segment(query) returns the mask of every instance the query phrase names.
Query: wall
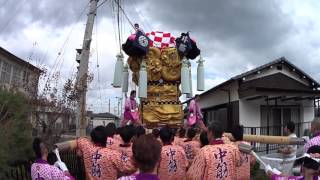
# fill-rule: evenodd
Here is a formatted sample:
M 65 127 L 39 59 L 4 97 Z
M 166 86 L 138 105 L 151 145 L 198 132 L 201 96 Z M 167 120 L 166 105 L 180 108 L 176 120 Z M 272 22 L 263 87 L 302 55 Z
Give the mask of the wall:
M 101 126 L 99 125 L 105 126 L 110 122 L 116 123 L 114 119 L 106 118 L 98 118 L 96 117 L 91 120 L 92 122 L 93 128 L 97 126 Z M 105 123 L 105 124 L 103 123 L 104 121 Z
M 7 57 L 0 54 L 0 85 L 4 85 L 9 88 L 10 87 L 14 87 L 21 92 L 26 94 L 29 96 L 35 96 L 37 93 L 38 84 L 39 78 L 39 74 L 29 69 L 22 65 L 17 63 L 13 60 L 12 60 Z M 8 81 L 3 82 L 2 71 L 4 62 L 8 63 L 10 67 L 8 71 L 9 77 Z M 11 85 L 9 86 L 6 85 Z
M 303 100 L 301 103 L 301 113 L 302 117 L 301 118 L 302 122 L 308 122 L 313 120 L 315 116 L 314 113 L 314 104 L 313 100 Z
M 246 127 L 259 127 L 260 125 L 261 119 L 260 106 L 262 103 L 262 102 L 258 100 L 254 101 L 249 101 L 242 99 L 240 99 L 239 102 L 239 123 L 245 126 Z
M 228 103 L 229 99 L 228 94 L 228 92 L 223 90 L 230 90 L 230 100 L 232 101 L 236 101 L 239 99 L 238 92 L 238 82 L 236 81 L 232 82 L 231 83 L 216 89 L 216 90 L 209 92 L 206 94 L 201 96 L 199 104 L 200 104 L 201 108 L 206 108 L 214 106 L 221 104 Z

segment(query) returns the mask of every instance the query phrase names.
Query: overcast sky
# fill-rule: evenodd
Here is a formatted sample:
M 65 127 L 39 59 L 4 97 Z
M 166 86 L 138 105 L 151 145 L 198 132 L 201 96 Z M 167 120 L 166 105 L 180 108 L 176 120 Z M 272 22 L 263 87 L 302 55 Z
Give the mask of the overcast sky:
M 176 36 L 182 32 L 191 31 L 191 36 L 196 40 L 202 55 L 205 59 L 206 76 L 206 90 L 238 74 L 283 56 L 320 82 L 320 12 L 320 1 L 316 0 L 303 1 L 299 0 L 286 0 L 282 1 L 270 0 L 222 0 L 176 0 L 172 1 L 166 0 L 123 0 L 122 6 L 131 22 L 138 22 L 146 32 L 153 30 L 172 32 Z M 57 71 L 61 72 L 60 83 L 67 79 L 75 76 L 77 63 L 75 61 L 75 49 L 81 47 L 84 31 L 88 4 L 88 0 L 0 0 L 0 46 L 6 49 L 29 62 L 39 67 L 47 67 L 52 72 Z M 108 111 L 108 98 L 111 98 L 111 113 L 116 105 L 116 97 L 121 96 L 120 89 L 115 89 L 110 86 L 113 76 L 115 56 L 119 51 L 119 46 L 116 40 L 114 21 L 111 0 L 99 7 L 93 35 L 93 41 L 91 47 L 90 72 L 94 74 L 94 79 L 90 86 L 88 96 L 88 107 L 97 112 Z M 123 28 L 122 33 L 123 41 L 133 31 L 125 17 L 122 24 Z M 193 63 L 193 81 L 194 89 L 196 84 L 196 64 Z M 100 82 L 98 78 L 98 68 L 100 73 Z M 97 58 L 100 65 L 97 69 Z

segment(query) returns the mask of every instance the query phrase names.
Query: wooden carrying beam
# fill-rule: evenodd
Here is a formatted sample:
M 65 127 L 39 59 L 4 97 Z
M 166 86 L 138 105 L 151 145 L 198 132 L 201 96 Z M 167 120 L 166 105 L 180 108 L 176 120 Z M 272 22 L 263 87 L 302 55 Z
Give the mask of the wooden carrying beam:
M 245 134 L 243 137 L 243 141 L 260 143 L 269 144 L 273 144 L 292 145 L 303 145 L 305 144 L 305 140 L 302 138 L 293 138 L 285 136 L 275 136 L 257 135 L 253 135 Z M 232 135 L 229 133 L 227 133 L 223 134 L 231 140 L 233 140 L 234 139 Z
M 275 136 L 257 135 L 253 135 L 245 134 L 243 137 L 243 141 L 260 143 L 267 144 L 273 144 L 292 145 L 303 145 L 305 144 L 305 140 L 302 138 L 292 138 L 285 136 Z M 76 140 L 70 140 L 72 141 L 67 141 L 60 143 L 55 144 L 55 145 L 59 150 L 60 151 L 64 151 L 73 150 L 77 147 L 77 143 Z M 234 140 L 233 135 L 232 137 L 231 133 L 224 133 L 224 136 L 228 137 L 231 141 Z
M 75 140 L 69 140 L 71 141 L 67 141 L 55 144 L 55 145 L 59 150 L 60 151 L 65 151 L 72 150 L 76 149 L 77 145 L 77 141 Z

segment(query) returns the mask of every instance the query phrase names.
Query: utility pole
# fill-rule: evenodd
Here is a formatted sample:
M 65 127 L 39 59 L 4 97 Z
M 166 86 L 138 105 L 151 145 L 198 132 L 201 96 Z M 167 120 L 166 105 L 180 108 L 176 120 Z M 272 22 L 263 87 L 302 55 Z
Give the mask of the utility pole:
M 118 114 L 117 112 L 118 117 L 121 117 L 122 113 L 122 102 L 123 98 L 121 97 L 115 97 L 117 100 L 117 108 Z
M 108 107 L 108 111 L 110 114 L 110 99 L 109 97 Z
M 85 136 L 86 134 L 86 98 L 88 70 L 88 65 L 90 52 L 90 48 L 92 37 L 92 32 L 94 23 L 95 15 L 96 17 L 97 4 L 99 0 L 90 0 L 90 6 L 86 25 L 84 37 L 80 56 L 80 65 L 77 79 L 77 83 L 79 92 L 78 108 L 77 113 L 77 127 L 76 135 L 79 136 Z

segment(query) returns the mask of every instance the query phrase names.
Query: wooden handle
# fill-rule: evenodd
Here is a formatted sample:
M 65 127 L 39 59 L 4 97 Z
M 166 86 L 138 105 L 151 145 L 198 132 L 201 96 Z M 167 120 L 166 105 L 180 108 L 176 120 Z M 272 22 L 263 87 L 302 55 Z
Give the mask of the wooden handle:
M 77 141 L 75 140 L 70 140 L 72 141 L 67 141 L 60 143 L 55 144 L 56 147 L 61 151 L 65 151 L 72 150 L 76 149 L 77 145 Z
M 247 134 L 243 135 L 243 141 L 252 142 L 262 143 L 267 144 L 275 144 L 292 145 L 304 145 L 305 141 L 303 138 L 293 138 L 286 136 L 275 136 L 257 135 L 252 135 Z M 232 137 L 231 133 L 224 133 L 224 136 L 228 137 L 230 140 L 234 140 L 233 135 Z

